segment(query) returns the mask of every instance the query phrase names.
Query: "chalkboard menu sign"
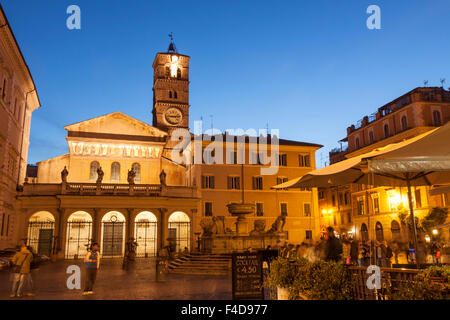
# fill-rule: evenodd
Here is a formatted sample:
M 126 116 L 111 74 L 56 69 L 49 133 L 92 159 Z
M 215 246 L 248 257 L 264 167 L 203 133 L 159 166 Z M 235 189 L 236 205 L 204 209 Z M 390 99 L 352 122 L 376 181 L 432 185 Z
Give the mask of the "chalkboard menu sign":
M 232 291 L 234 300 L 247 299 L 264 299 L 263 290 L 262 261 L 260 253 L 232 253 Z

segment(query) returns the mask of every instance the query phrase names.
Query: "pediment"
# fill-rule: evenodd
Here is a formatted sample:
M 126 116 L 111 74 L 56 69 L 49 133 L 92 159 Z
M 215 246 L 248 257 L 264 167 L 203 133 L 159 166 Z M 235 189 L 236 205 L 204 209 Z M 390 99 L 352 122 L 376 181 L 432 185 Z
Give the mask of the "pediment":
M 144 122 L 127 115 L 121 112 L 116 112 L 104 115 L 80 122 L 63 127 L 68 131 L 75 132 L 98 133 L 105 134 L 115 134 L 139 136 L 163 137 L 167 136 L 167 133 Z

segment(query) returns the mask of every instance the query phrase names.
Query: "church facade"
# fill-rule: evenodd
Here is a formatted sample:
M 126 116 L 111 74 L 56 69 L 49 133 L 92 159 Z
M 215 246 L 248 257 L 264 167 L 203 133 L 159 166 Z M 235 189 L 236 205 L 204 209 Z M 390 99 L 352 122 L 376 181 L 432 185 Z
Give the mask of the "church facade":
M 244 201 L 255 205 L 255 213 L 248 215 L 249 234 L 254 225 L 270 227 L 280 215 L 285 218 L 284 231 L 290 244 L 316 240 L 319 234 L 317 190 L 297 190 L 275 191 L 270 187 L 315 169 L 315 152 L 321 145 L 311 143 L 279 139 L 276 154 L 269 150 L 279 163 L 275 175 L 261 175 L 261 169 L 269 165 L 262 160 L 260 149 L 262 138 L 244 137 L 241 145 L 246 162 L 237 162 L 239 136 L 234 137 L 231 153 L 224 143 L 218 146 L 223 149 L 223 160 L 213 164 L 203 158 L 199 161 L 180 161 L 172 156 L 180 142 L 172 138 L 175 130 L 189 130 L 189 56 L 176 53 L 172 42 L 167 52 L 157 53 L 154 61 L 153 106 L 153 121 L 151 125 L 120 112 L 115 112 L 66 126 L 69 153 L 38 162 L 37 178 L 28 177 L 17 199 L 17 211 L 18 223 L 15 238 L 26 242 L 41 253 L 68 259 L 82 257 L 91 238 L 99 243 L 104 257 L 119 257 L 124 254 L 125 242 L 132 237 L 138 242 L 137 253 L 141 258 L 155 256 L 160 248 L 169 245 L 179 251 L 196 250 L 205 226 L 214 221 L 224 222 L 219 232 L 233 235 L 236 219 L 228 213 L 226 204 Z M 211 142 L 202 133 L 200 145 L 203 154 Z M 189 137 L 199 137 L 189 132 Z M 189 143 L 193 150 L 195 141 Z

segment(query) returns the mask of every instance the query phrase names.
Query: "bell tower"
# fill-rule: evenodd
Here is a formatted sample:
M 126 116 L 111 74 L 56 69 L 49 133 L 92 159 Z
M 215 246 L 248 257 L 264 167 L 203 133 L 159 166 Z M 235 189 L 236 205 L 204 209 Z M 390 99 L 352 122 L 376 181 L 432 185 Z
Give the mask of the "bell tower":
M 153 126 L 169 132 L 177 128 L 184 128 L 189 129 L 189 63 L 190 57 L 178 53 L 174 44 L 172 34 L 169 34 L 171 41 L 167 52 L 157 53 L 153 65 L 154 72 L 153 93 Z

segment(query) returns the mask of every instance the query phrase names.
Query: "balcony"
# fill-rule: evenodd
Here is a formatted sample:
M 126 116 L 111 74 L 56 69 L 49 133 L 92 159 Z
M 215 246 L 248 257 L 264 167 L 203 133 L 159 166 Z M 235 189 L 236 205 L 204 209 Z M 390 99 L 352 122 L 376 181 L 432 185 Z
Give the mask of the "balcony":
M 100 196 L 126 196 L 163 197 L 198 197 L 197 189 L 192 187 L 184 186 L 163 186 L 159 184 L 136 184 L 132 185 L 128 184 L 107 184 L 85 183 L 77 183 L 67 182 L 69 183 L 51 184 L 31 184 L 25 183 L 22 190 L 19 194 L 19 196 L 41 196 L 45 195 L 49 196 L 62 195 Z

